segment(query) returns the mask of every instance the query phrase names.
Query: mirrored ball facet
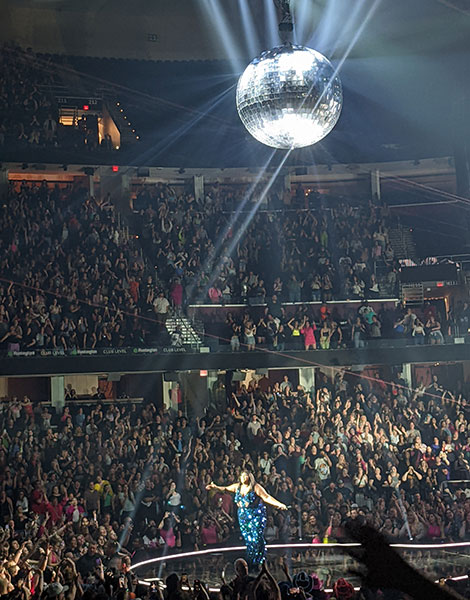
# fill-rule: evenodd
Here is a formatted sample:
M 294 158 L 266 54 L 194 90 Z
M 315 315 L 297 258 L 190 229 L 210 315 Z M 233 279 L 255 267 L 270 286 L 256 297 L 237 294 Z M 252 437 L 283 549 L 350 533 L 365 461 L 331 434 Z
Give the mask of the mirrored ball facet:
M 236 102 L 239 115 L 246 128 L 255 139 L 269 146 L 284 149 L 300 148 L 314 144 L 329 134 L 338 121 L 342 106 L 342 87 L 339 77 L 335 76 L 334 69 L 330 62 L 320 53 L 312 49 L 300 46 L 288 45 L 272 49 L 263 53 L 249 64 L 239 79 L 236 94 Z

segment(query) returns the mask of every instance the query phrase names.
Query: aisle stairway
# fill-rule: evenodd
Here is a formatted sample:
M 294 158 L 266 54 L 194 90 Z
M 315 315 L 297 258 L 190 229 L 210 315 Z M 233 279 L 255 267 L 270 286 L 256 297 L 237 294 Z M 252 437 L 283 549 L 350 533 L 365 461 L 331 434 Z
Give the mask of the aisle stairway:
M 171 338 L 176 331 L 179 330 L 181 337 L 181 341 L 183 345 L 189 345 L 193 347 L 199 347 L 202 343 L 204 335 L 203 327 L 203 323 L 196 320 L 192 322 L 188 317 L 175 315 L 166 319 L 166 328 Z
M 409 261 L 411 265 L 416 263 L 417 259 L 417 255 L 414 241 L 412 231 L 408 228 L 400 226 L 388 230 L 389 241 L 394 253 L 395 258 L 400 261 Z M 375 273 L 379 284 L 380 296 L 390 298 L 398 296 L 398 286 L 391 284 L 388 279 L 388 268 L 382 263 L 377 264 Z M 400 295 L 401 299 L 406 301 L 407 299 L 412 303 L 418 301 L 416 290 L 402 291 L 400 285 Z M 413 298 L 408 298 L 408 296 L 413 296 Z
M 406 261 L 410 261 L 410 265 L 417 264 L 418 260 L 416 249 L 411 229 L 401 226 L 394 229 L 390 229 L 388 233 L 390 242 L 395 254 L 396 258 L 406 264 Z M 409 307 L 422 305 L 424 301 L 424 291 L 422 283 L 404 283 L 400 285 L 400 298 L 404 305 Z
M 415 262 L 417 258 L 416 249 L 411 229 L 401 226 L 398 227 L 388 230 L 389 241 L 394 251 L 395 257 L 400 260 L 409 259 Z

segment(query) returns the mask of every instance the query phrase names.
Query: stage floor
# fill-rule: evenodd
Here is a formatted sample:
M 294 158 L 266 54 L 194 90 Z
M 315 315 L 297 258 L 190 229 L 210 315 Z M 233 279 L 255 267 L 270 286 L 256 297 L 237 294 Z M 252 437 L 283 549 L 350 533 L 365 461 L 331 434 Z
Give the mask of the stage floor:
M 223 577 L 227 583 L 235 577 L 233 564 L 236 559 L 244 556 L 245 546 L 232 546 L 221 548 L 209 548 L 194 552 L 187 552 L 160 554 L 133 564 L 132 569 L 141 581 L 150 583 L 164 580 L 170 573 L 175 572 L 179 574 L 186 573 L 191 584 L 197 578 L 213 589 L 219 589 Z M 281 564 L 286 559 L 292 573 L 303 570 L 309 573 L 316 573 L 324 583 L 324 588 L 330 588 L 338 578 L 345 577 L 357 586 L 360 584 L 358 578 L 348 574 L 351 569 L 358 570 L 358 564 L 347 555 L 347 548 L 358 544 L 316 544 L 299 543 L 295 544 L 268 544 L 267 560 L 269 569 L 278 581 L 286 580 Z M 444 577 L 462 578 L 470 569 L 470 542 L 455 544 L 399 544 L 395 545 L 402 556 L 428 577 L 434 580 Z

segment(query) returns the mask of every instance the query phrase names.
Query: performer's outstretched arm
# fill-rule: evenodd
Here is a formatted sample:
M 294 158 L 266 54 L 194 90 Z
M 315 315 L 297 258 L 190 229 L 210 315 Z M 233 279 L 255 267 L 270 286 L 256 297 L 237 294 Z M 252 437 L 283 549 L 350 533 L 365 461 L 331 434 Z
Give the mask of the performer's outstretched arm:
M 269 494 L 267 492 L 260 484 L 256 484 L 254 488 L 255 493 L 265 502 L 281 510 L 288 510 L 288 507 L 284 504 L 273 497 Z
M 213 482 L 212 482 L 206 486 L 206 490 L 210 490 L 212 489 L 220 491 L 225 491 L 232 492 L 234 493 L 237 489 L 238 485 L 237 483 L 231 484 L 227 486 L 219 486 L 217 485 Z

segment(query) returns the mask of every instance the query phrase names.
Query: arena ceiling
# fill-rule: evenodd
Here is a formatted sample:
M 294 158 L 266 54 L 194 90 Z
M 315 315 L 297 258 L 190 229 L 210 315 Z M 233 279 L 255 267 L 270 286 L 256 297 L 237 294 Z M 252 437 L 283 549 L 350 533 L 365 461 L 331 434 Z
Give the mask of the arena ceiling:
M 82 57 L 69 62 L 75 69 L 120 86 L 118 95 L 140 130 L 146 130 L 135 164 L 188 167 L 276 165 L 283 158 L 279 152 L 271 161 L 271 151 L 247 136 L 235 110 L 234 90 L 239 74 L 253 56 L 276 43 L 278 18 L 274 13 L 274 0 L 1 0 L 0 5 L 0 39 L 11 40 L 40 52 Z M 325 140 L 309 149 L 294 152 L 288 161 L 294 165 L 388 161 L 453 155 L 457 136 L 470 137 L 470 0 L 292 0 L 296 41 L 316 48 L 340 66 L 345 96 L 343 112 L 336 128 Z M 92 57 L 135 59 L 127 68 L 105 61 L 100 65 Z M 137 59 L 153 59 L 152 64 Z
M 3 0 L 0 4 L 0 33 L 3 39 L 13 39 L 46 52 L 129 58 L 151 58 L 188 60 L 199 59 L 249 58 L 254 50 L 265 50 L 272 38 L 274 0 L 73 0 Z M 351 58 L 403 56 L 468 51 L 470 36 L 470 0 L 323 0 L 290 0 L 299 40 L 303 43 L 315 43 L 319 50 L 333 58 L 341 56 L 352 43 L 370 8 L 374 9 L 369 21 L 351 48 Z M 156 34 L 152 42 L 148 34 Z

